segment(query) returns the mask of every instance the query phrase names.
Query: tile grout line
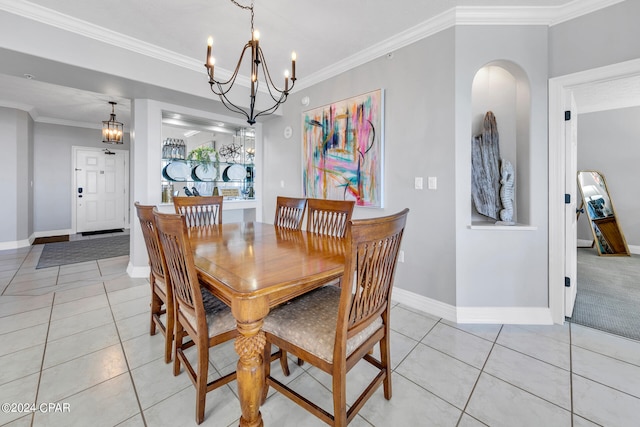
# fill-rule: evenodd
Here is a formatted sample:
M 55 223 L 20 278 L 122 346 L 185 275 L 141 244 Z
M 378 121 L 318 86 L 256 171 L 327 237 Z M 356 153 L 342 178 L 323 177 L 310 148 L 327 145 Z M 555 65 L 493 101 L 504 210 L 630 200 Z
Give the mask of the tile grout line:
M 467 408 L 474 393 L 478 383 L 482 375 L 490 357 L 497 343 L 498 338 L 503 329 L 504 325 L 501 325 L 500 329 L 496 335 L 491 348 L 487 355 L 482 367 L 480 369 L 478 376 L 475 381 L 468 398 L 462 410 L 458 421 L 457 426 L 462 422 L 463 417 L 466 412 Z M 466 414 L 468 415 L 475 419 L 471 414 Z
M 4 294 L 8 289 L 15 278 L 19 270 L 20 270 L 31 253 L 33 249 L 33 244 L 27 253 L 22 260 L 19 267 L 16 269 L 13 275 L 3 290 L 0 294 L 0 296 L 5 296 Z
M 571 427 L 575 426 L 574 425 L 574 419 L 575 415 L 574 410 L 574 406 L 573 383 L 573 352 L 572 335 L 572 331 L 571 324 L 569 321 L 569 383 L 570 403 L 571 423 Z
M 117 322 L 114 314 L 112 308 L 111 302 L 107 291 L 106 286 L 103 281 L 103 287 L 108 304 L 116 331 L 118 338 L 129 376 L 133 389 L 140 412 L 144 427 L 148 427 L 142 406 L 140 400 L 135 382 L 133 378 L 131 370 L 121 337 Z
M 35 397 L 34 398 L 34 404 L 37 404 L 39 395 L 42 376 L 44 367 L 44 363 L 46 355 L 48 339 L 49 334 L 50 330 L 53 309 L 55 305 L 55 298 L 56 296 L 54 291 L 51 303 L 51 308 L 49 316 L 49 320 L 47 324 L 47 331 L 45 337 L 43 353 L 39 371 Z M 35 410 L 31 415 L 31 422 L 30 426 L 33 427 L 35 419 Z

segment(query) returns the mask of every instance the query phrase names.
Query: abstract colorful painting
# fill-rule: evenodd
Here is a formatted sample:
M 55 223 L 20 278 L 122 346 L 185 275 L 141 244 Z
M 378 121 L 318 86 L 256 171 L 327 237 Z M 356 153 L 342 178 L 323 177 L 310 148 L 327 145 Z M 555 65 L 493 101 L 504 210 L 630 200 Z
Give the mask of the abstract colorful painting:
M 383 93 L 381 89 L 304 112 L 302 116 L 303 142 L 303 173 L 304 195 L 310 198 L 345 200 L 356 200 L 356 206 L 383 207 L 382 189 L 383 181 Z

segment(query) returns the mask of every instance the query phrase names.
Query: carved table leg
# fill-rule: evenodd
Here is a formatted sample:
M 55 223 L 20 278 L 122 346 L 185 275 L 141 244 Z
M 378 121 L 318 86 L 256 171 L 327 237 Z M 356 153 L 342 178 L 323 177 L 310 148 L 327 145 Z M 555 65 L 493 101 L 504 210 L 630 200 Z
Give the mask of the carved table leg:
M 259 410 L 262 398 L 262 390 L 265 383 L 263 361 L 263 353 L 266 341 L 264 332 L 260 329 L 263 322 L 260 320 L 257 322 L 245 324 L 237 323 L 237 327 L 240 334 L 236 339 L 235 344 L 235 349 L 240 357 L 237 366 L 237 376 L 238 390 L 242 413 L 240 421 L 240 426 L 254 427 L 264 426 L 261 414 Z

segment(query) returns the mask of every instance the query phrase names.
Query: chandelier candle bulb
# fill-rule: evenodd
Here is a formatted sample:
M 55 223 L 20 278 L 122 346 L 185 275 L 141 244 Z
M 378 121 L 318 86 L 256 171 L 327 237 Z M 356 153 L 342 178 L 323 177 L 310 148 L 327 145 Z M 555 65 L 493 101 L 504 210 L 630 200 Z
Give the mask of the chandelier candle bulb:
M 213 39 L 211 36 L 209 36 L 207 42 L 207 51 L 206 62 L 208 63 L 210 61 L 212 49 Z
M 209 58 L 208 67 L 210 80 L 214 80 L 214 70 L 215 60 L 213 56 L 210 56 Z
M 289 70 L 285 70 L 284 74 L 285 78 L 285 87 L 284 91 L 287 92 L 288 92 L 289 73 Z
M 297 56 L 295 52 L 292 52 L 291 58 L 292 60 L 292 71 L 291 80 L 294 81 L 296 80 L 295 73 L 295 62 L 297 58 Z
M 259 63 L 259 42 L 260 34 L 258 30 L 254 30 L 253 33 L 253 41 L 254 47 L 253 51 L 255 54 L 254 59 L 255 63 Z

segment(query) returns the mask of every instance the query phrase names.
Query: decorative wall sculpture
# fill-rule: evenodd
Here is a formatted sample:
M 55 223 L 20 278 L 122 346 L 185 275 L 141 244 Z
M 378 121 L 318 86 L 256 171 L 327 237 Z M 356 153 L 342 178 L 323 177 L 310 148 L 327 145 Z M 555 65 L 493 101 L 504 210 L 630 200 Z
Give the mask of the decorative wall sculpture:
M 504 225 L 514 225 L 513 217 L 514 209 L 514 196 L 515 174 L 513 166 L 507 159 L 501 159 L 501 164 L 500 197 L 503 208 L 500 212 L 500 223 Z
M 493 113 L 490 111 L 485 114 L 483 126 L 482 134 L 474 136 L 472 140 L 472 193 L 473 201 L 477 211 L 481 214 L 493 219 L 498 220 L 500 211 L 502 207 L 499 196 L 500 186 L 500 163 L 499 136 L 497 128 L 496 118 Z
M 304 195 L 311 198 L 346 200 L 355 200 L 357 206 L 382 207 L 383 163 L 383 93 L 381 89 L 304 112 L 302 116 L 303 142 L 303 173 Z

